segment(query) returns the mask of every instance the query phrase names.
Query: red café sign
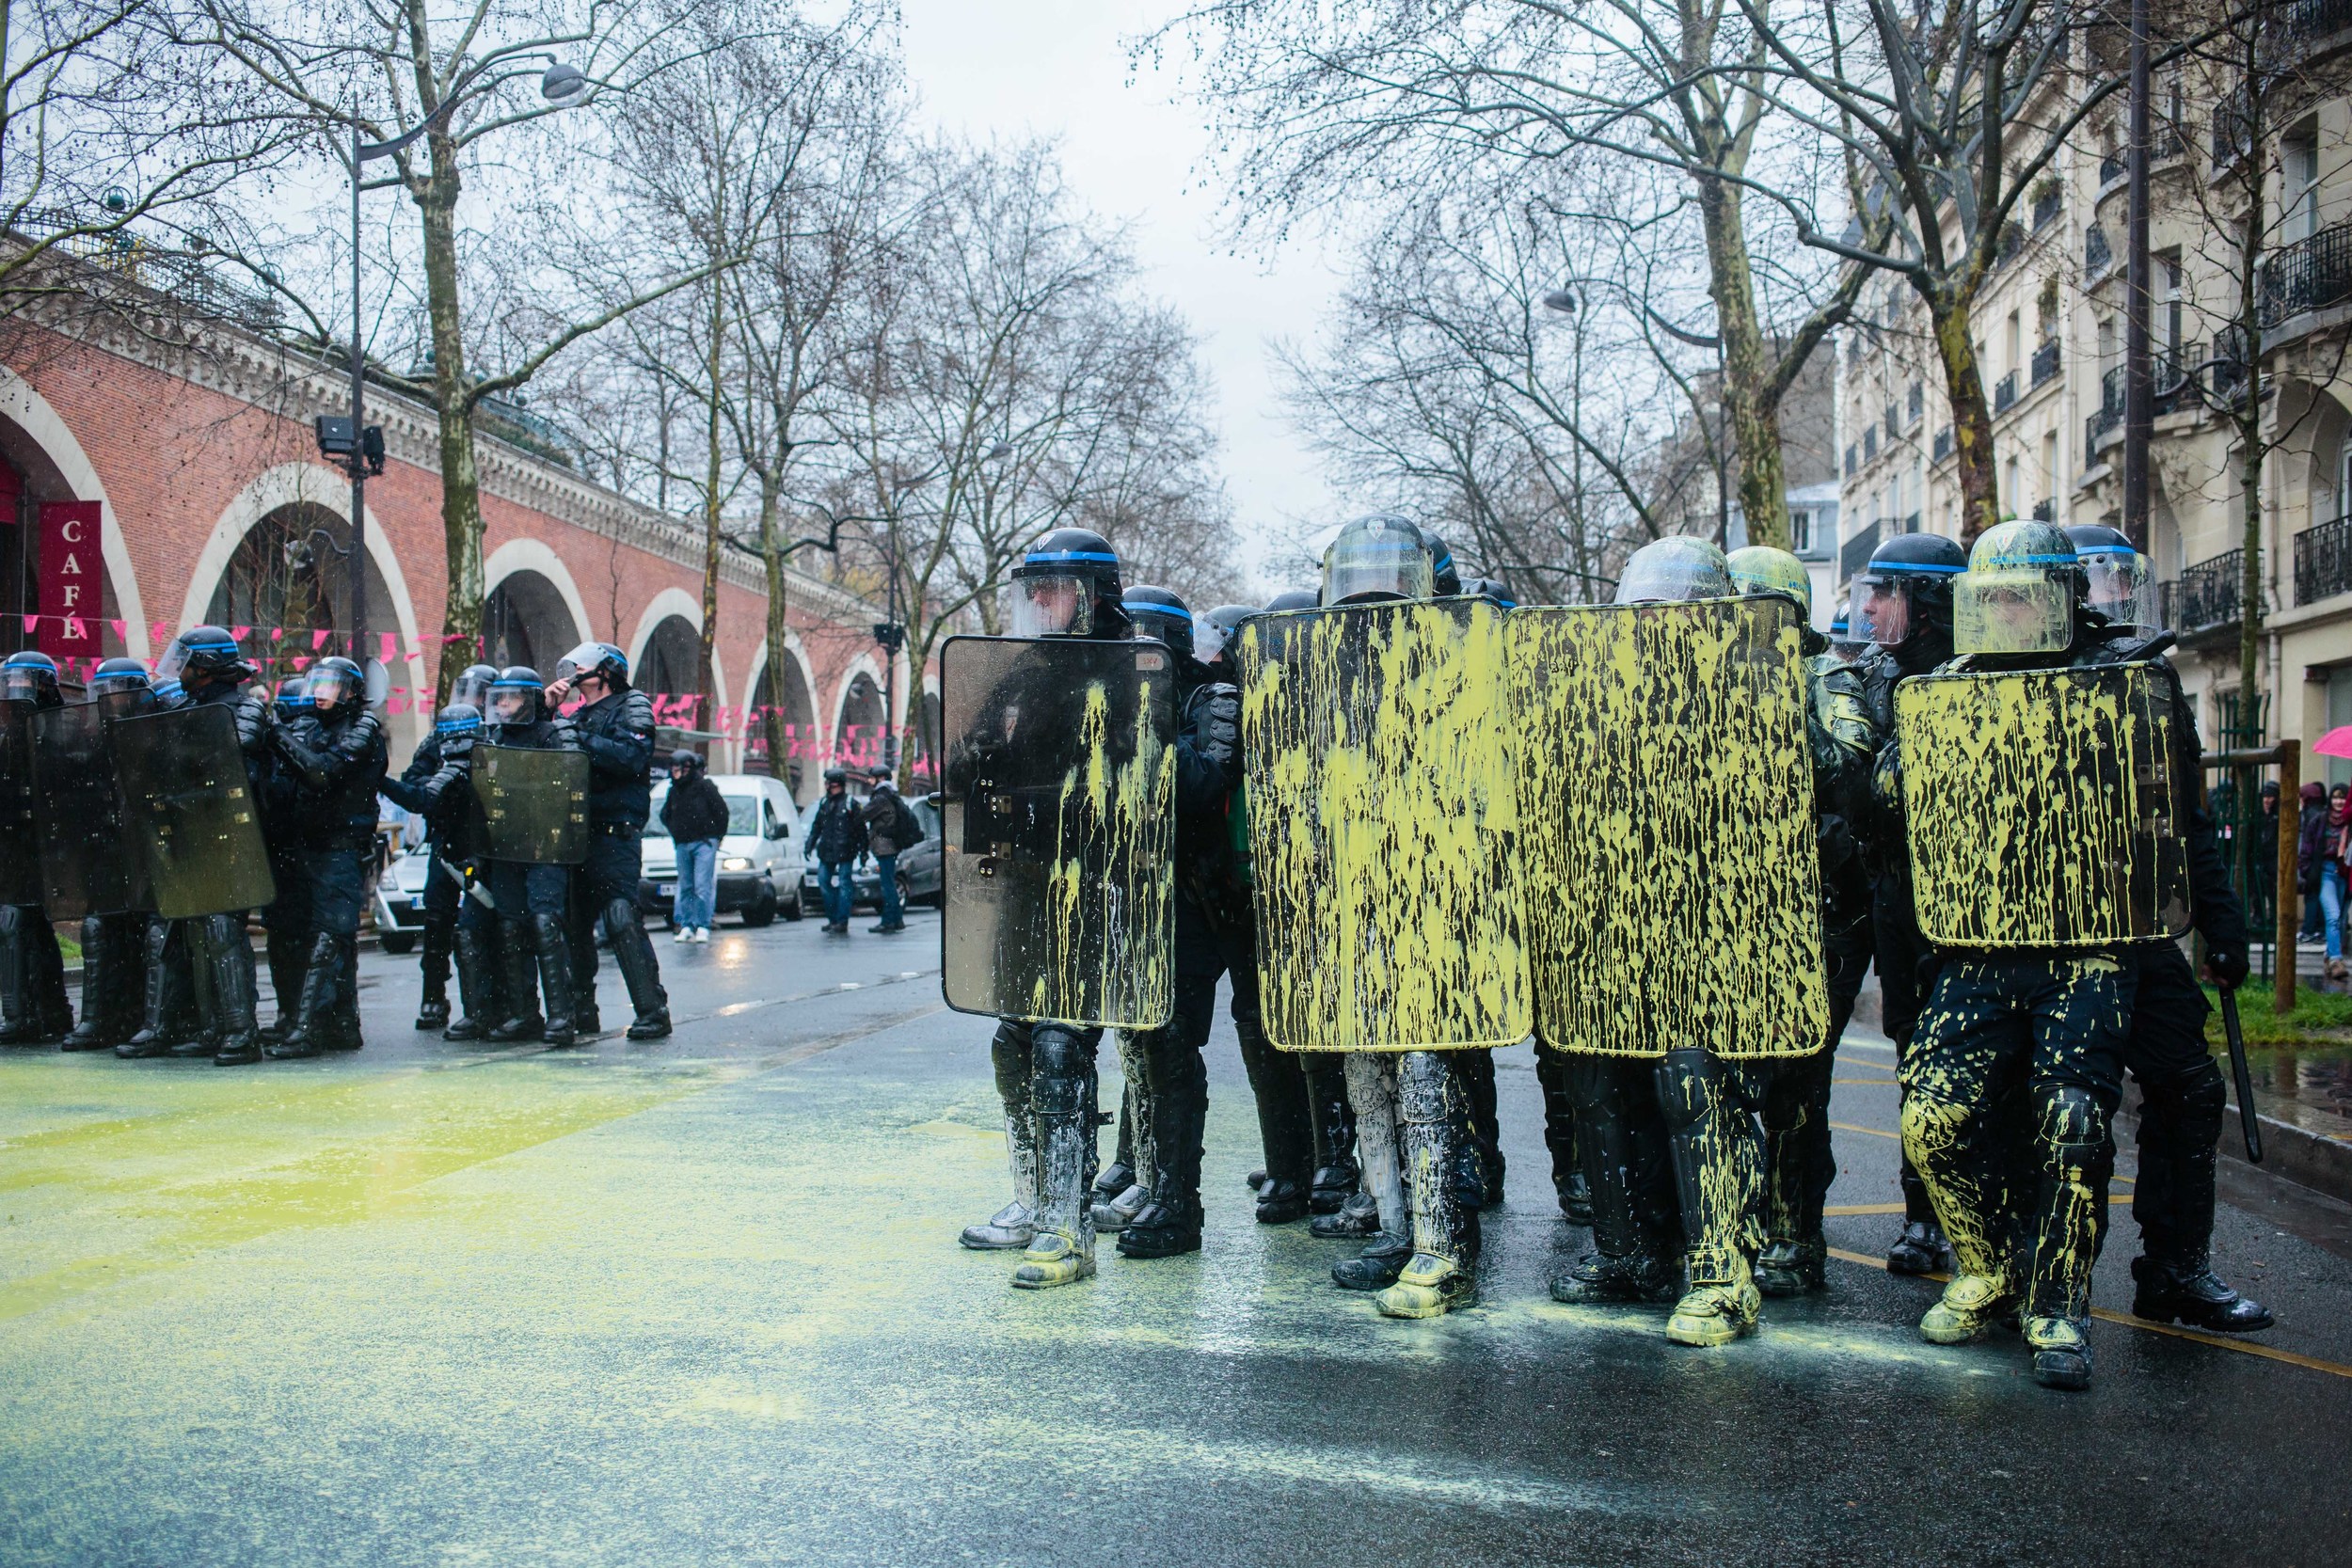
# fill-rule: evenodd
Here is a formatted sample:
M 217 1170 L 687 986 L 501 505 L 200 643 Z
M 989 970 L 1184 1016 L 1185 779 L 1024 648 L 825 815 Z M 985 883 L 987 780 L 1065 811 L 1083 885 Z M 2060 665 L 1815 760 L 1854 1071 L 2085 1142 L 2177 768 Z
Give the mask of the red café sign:
M 101 505 L 92 501 L 42 502 L 40 512 L 38 647 L 60 661 L 98 657 L 101 646 L 103 569 L 101 549 Z

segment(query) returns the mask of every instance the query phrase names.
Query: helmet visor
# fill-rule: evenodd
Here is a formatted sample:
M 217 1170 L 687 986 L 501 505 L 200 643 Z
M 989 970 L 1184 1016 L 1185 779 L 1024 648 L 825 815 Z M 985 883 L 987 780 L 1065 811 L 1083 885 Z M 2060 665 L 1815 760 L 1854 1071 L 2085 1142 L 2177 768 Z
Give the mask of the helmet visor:
M 469 703 L 453 703 L 443 707 L 436 718 L 435 734 L 445 740 L 477 733 L 482 721 L 479 710 Z
M 1091 579 L 1070 575 L 1041 575 L 1018 578 L 1008 586 L 1006 596 L 1006 619 L 1009 635 L 1019 637 L 1088 636 L 1092 633 L 1094 586 Z
M 2146 558 L 2137 552 L 2119 550 L 2085 553 L 2080 562 L 2088 582 L 2085 603 L 2114 625 L 2153 630 L 2159 626 L 2155 588 L 2148 571 Z
M 1848 634 L 1852 641 L 1894 648 L 1903 643 L 1909 636 L 1913 620 L 1912 583 L 1899 576 L 1866 572 L 1853 578 L 1850 604 Z
M 1369 597 L 1424 600 L 1435 595 L 1434 574 L 1428 551 L 1418 531 L 1399 525 L 1347 529 L 1336 540 L 1325 555 L 1321 603 L 1334 605 Z
M 544 688 L 534 684 L 500 682 L 492 685 L 489 693 L 488 722 L 501 725 L 531 723 L 537 719 Z
M 356 702 L 363 691 L 364 680 L 357 672 L 335 665 L 319 665 L 310 671 L 303 688 L 304 695 L 310 704 L 322 710 L 339 709 Z
M 188 648 L 183 639 L 175 637 L 156 660 L 153 671 L 155 683 L 160 686 L 180 681 L 184 673 L 188 660 Z
M 1196 622 L 1194 628 L 1195 656 L 1201 663 L 1215 663 L 1237 631 L 1239 623 L 1248 612 L 1242 607 L 1220 607 Z
M 22 702 L 37 701 L 42 692 L 55 685 L 54 673 L 44 667 L 25 665 L 12 665 L 0 669 L 0 699 Z
M 590 641 L 579 645 L 560 658 L 555 668 L 555 679 L 574 683 L 583 676 L 596 674 L 610 655 L 604 645 Z
M 152 689 L 145 672 L 123 671 L 96 673 L 89 684 L 88 690 L 92 699 L 122 696 L 127 693 L 148 693 Z
M 475 708 L 478 714 L 486 709 L 489 690 L 495 679 L 495 673 L 485 667 L 469 667 L 453 680 L 451 694 L 451 705 L 467 705 Z
M 1629 557 L 1618 582 L 1614 602 L 1620 605 L 1693 600 L 1732 595 L 1734 588 L 1721 553 L 1700 540 L 1667 539 L 1645 546 Z
M 1954 604 L 1954 647 L 1957 654 L 2029 655 L 2063 652 L 2073 641 L 2073 591 L 2065 580 L 2037 571 L 1997 570 L 1963 572 L 1956 581 Z
M 1194 647 L 1196 641 L 1196 632 L 1189 616 L 1172 607 L 1129 602 L 1126 607 L 1133 625 L 1133 634 L 1137 638 L 1156 640 L 1181 651 Z

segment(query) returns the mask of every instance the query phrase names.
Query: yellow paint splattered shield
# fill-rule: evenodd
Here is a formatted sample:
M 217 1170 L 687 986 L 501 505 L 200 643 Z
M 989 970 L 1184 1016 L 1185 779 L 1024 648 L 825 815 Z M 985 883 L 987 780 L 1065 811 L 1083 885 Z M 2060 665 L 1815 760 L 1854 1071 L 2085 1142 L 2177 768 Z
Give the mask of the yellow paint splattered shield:
M 1518 810 L 1502 664 L 1502 611 L 1480 600 L 1377 603 L 1255 618 L 1244 624 L 1234 656 L 1242 672 L 1244 744 L 1264 1024 L 1272 1042 L 1286 1050 L 1390 1051 L 1510 1046 L 1527 1037 L 1532 1022 L 1514 845 Z
M 2042 948 L 2169 940 L 2189 926 L 2187 859 L 2169 765 L 2172 714 L 2169 685 L 2155 664 L 2129 664 L 2079 669 L 1936 675 L 1902 681 L 1895 693 L 1915 905 L 1922 931 L 1934 943 L 1969 948 Z
M 951 1008 L 998 1017 L 1129 1028 L 1158 1028 L 1172 1012 L 1175 662 L 1165 645 L 1150 641 L 957 637 L 942 645 L 944 832 L 943 989 Z
M 1728 1058 L 1805 1054 L 1824 1044 L 1828 1012 L 1819 914 L 1819 868 L 1799 617 L 1794 607 L 1772 597 L 1648 605 L 1521 609 L 1507 619 L 1511 701 L 1520 734 L 1521 842 L 1539 1040 L 1571 1053 L 1656 1057 L 1669 1049 L 1704 1047 Z

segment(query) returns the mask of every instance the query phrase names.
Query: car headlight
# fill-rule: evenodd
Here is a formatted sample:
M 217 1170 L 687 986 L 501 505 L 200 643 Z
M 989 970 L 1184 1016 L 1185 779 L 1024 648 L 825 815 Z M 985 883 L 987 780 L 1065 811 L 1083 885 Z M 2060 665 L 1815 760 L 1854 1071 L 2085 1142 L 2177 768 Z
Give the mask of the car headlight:
M 727 857 L 721 861 L 721 869 L 731 872 L 740 872 L 752 869 L 753 863 L 752 860 L 746 857 Z

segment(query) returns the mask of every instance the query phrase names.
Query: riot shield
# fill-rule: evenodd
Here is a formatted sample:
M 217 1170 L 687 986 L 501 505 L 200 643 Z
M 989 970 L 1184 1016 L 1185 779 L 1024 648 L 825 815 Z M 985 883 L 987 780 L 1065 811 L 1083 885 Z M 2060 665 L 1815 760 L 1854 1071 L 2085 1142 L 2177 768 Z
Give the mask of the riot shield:
M 1825 1044 L 1828 1008 L 1820 924 L 1820 873 L 1800 618 L 1794 608 L 1773 597 L 1628 606 L 1520 609 L 1506 620 L 1512 707 L 1519 729 L 1523 859 L 1539 1039 L 1564 1053 L 1657 1057 L 1670 1049 L 1703 1048 L 1732 1058 L 1811 1053 Z
M 31 905 L 41 902 L 42 888 L 34 821 L 30 721 L 34 711 L 30 703 L 0 702 L 0 904 Z
M 1937 944 L 1972 948 L 2058 948 L 2174 939 L 2190 925 L 2187 849 L 2170 762 L 2174 719 L 2169 683 L 2153 663 L 1933 676 L 1906 680 L 1896 688 L 1896 711 L 1915 906 L 1922 932 Z
M 100 705 L 84 702 L 37 713 L 31 721 L 33 778 L 40 804 L 36 826 L 44 908 L 52 920 L 64 920 L 145 910 L 151 906 L 146 862 L 129 824 Z
M 231 710 L 224 705 L 204 705 L 114 720 L 105 731 L 131 824 L 146 864 L 156 911 L 171 920 L 257 909 L 274 901 L 276 891 Z
M 1518 898 L 1518 803 L 1502 659 L 1502 612 L 1485 600 L 1366 603 L 1248 619 L 1233 654 L 1242 673 L 1244 745 L 1263 1021 L 1270 1040 L 1286 1050 L 1392 1051 L 1510 1046 L 1526 1038 L 1533 1023 Z
M 940 680 L 945 737 L 943 988 L 951 1008 L 1000 1017 L 1133 1028 L 1158 1028 L 1171 1015 L 1173 991 L 1174 660 L 1159 642 L 956 637 L 943 644 Z
M 477 744 L 472 752 L 471 784 L 484 815 L 488 856 L 493 859 L 536 864 L 579 864 L 586 859 L 589 762 L 585 752 Z

